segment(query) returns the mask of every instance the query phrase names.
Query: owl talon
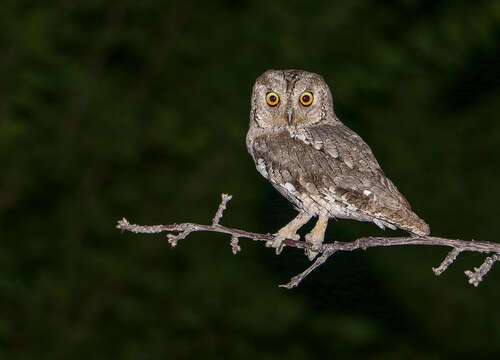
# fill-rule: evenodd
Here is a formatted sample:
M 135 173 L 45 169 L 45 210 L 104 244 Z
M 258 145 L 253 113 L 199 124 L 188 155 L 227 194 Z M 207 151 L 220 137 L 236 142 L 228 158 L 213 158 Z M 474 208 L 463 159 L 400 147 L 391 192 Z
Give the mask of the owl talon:
M 280 236 L 276 236 L 271 240 L 266 241 L 266 247 L 270 247 L 278 249 L 278 248 L 282 247 L 283 244 L 282 244 L 285 239 L 285 238 Z
M 323 238 L 319 239 L 316 238 L 310 233 L 305 236 L 307 244 L 311 245 L 311 248 L 309 248 L 305 249 L 305 254 L 311 262 L 318 254 L 318 250 L 320 250 L 322 244 Z
M 273 239 L 266 241 L 266 247 L 272 247 L 276 249 L 276 254 L 280 254 L 285 246 L 284 241 L 287 239 L 298 241 L 300 239 L 300 235 L 297 234 L 297 230 L 305 224 L 312 216 L 307 213 L 301 212 L 292 221 L 275 233 Z
M 306 248 L 305 251 L 305 255 L 312 261 L 318 254 L 321 249 L 322 244 L 324 235 L 325 234 L 322 234 L 323 236 L 319 237 L 315 233 L 311 232 L 305 236 L 306 243 L 310 245 L 312 247 L 310 248 Z
M 281 253 L 285 246 L 284 242 L 286 239 L 299 240 L 300 236 L 299 235 L 295 233 L 291 234 L 288 232 L 282 231 L 284 232 L 280 231 L 274 235 L 276 236 L 271 240 L 266 241 L 266 247 L 270 247 L 275 248 L 275 251 L 278 256 Z
M 328 217 L 324 216 L 319 216 L 318 220 L 315 226 L 310 233 L 305 235 L 305 240 L 312 248 L 305 249 L 305 253 L 308 258 L 312 261 L 318 254 L 321 249 L 324 238 L 327 225 L 328 221 Z
M 319 254 L 317 253 L 319 252 L 315 251 L 309 249 L 305 249 L 305 254 L 308 258 L 310 261 L 314 260 L 314 258 Z
M 278 231 L 275 235 L 274 241 L 279 240 L 280 240 L 280 243 L 286 239 L 294 240 L 296 241 L 300 240 L 300 235 L 299 235 L 295 232 L 291 232 L 286 229 L 284 231 L 282 230 Z
M 285 246 L 285 245 L 282 241 L 281 243 L 278 247 L 277 246 L 275 251 L 276 255 L 280 255 Z

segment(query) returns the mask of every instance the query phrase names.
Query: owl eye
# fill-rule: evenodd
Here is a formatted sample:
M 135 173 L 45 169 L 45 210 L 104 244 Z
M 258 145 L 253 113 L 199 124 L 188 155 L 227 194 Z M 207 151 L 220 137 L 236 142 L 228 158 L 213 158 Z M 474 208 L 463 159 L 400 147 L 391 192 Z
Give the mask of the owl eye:
M 302 93 L 299 99 L 300 103 L 304 106 L 308 106 L 312 104 L 313 100 L 313 95 L 311 92 L 307 91 L 306 91 Z
M 268 92 L 266 96 L 266 100 L 268 105 L 273 107 L 277 105 L 279 102 L 279 96 L 274 92 Z

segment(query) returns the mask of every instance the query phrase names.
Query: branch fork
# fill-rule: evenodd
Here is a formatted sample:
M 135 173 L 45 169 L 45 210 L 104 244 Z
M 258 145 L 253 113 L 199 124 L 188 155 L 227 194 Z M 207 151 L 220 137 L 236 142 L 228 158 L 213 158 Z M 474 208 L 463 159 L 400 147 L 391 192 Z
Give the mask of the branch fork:
M 464 271 L 469 283 L 477 287 L 484 277 L 491 269 L 495 262 L 500 261 L 500 243 L 481 241 L 468 241 L 430 236 L 413 236 L 411 237 L 363 237 L 351 242 L 339 242 L 327 243 L 318 248 L 314 248 L 319 254 L 311 265 L 301 273 L 295 276 L 288 283 L 278 286 L 290 289 L 296 287 L 313 271 L 324 263 L 335 253 L 341 251 L 352 251 L 360 249 L 364 250 L 375 247 L 418 245 L 451 247 L 452 248 L 440 265 L 432 270 L 439 277 L 456 259 L 459 254 L 466 251 L 492 254 L 486 258 L 483 264 L 473 270 Z M 224 210 L 227 208 L 227 204 L 233 197 L 228 194 L 222 194 L 222 200 L 212 221 L 211 225 L 188 223 L 146 226 L 129 223 L 127 219 L 123 218 L 117 222 L 116 228 L 136 233 L 152 234 L 166 232 L 169 244 L 174 248 L 179 241 L 184 239 L 193 232 L 204 231 L 223 233 L 231 236 L 230 245 L 234 255 L 241 251 L 239 243 L 239 238 L 247 238 L 257 241 L 266 241 L 273 240 L 275 235 L 249 232 L 220 225 Z M 310 245 L 303 241 L 285 239 L 281 245 L 304 249 L 311 249 Z

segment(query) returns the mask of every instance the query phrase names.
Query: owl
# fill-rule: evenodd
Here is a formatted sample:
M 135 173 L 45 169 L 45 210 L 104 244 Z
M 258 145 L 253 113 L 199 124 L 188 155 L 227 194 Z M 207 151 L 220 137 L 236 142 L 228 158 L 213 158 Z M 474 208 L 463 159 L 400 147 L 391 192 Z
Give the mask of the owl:
M 403 229 L 415 236 L 424 236 L 430 233 L 429 226 L 413 212 L 407 200 L 398 190 L 391 180 L 387 178 L 369 147 L 360 136 L 341 122 L 334 112 L 332 95 L 328 86 L 320 75 L 300 70 L 269 70 L 256 79 L 253 89 L 251 100 L 250 122 L 246 140 L 247 147 L 259 173 L 265 178 L 286 198 L 292 203 L 298 212 L 297 216 L 285 226 L 280 229 L 266 245 L 273 247 L 279 252 L 285 239 L 299 240 L 298 230 L 312 218 L 317 217 L 317 221 L 311 232 L 305 235 L 305 241 L 311 245 L 305 254 L 312 260 L 322 244 L 329 218 L 374 222 L 380 228 Z

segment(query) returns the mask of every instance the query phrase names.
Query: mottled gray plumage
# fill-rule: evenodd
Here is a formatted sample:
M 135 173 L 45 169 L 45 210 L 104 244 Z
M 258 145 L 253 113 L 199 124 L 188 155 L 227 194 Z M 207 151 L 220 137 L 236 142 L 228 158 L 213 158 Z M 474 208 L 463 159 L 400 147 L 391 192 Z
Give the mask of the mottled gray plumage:
M 321 246 L 329 217 L 373 222 L 380 227 L 400 228 L 417 235 L 426 235 L 430 233 L 428 225 L 413 212 L 408 202 L 395 186 L 385 175 L 367 144 L 353 131 L 340 122 L 334 112 L 332 96 L 328 87 L 320 75 L 298 70 L 269 70 L 257 79 L 253 88 L 251 103 L 250 126 L 247 136 L 247 146 L 259 172 L 283 195 L 294 204 L 299 212 L 298 216 L 278 232 L 274 241 L 269 244 L 279 249 L 282 241 L 286 238 L 299 239 L 296 231 L 313 216 L 319 216 L 316 226 L 305 238 L 314 246 Z M 307 91 L 314 101 L 305 107 L 298 99 Z M 267 94 L 274 94 L 280 101 L 273 107 L 266 102 Z M 314 258 L 316 252 L 308 251 L 309 258 Z

